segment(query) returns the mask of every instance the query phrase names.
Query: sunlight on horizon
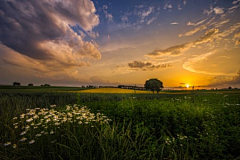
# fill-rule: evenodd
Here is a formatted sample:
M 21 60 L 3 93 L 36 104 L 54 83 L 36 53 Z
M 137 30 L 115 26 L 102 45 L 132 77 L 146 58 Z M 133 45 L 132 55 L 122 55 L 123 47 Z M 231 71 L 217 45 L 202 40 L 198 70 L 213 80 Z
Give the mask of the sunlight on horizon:
M 0 63 L 1 77 L 0 84 L 8 84 L 15 81 L 24 84 L 37 84 L 48 83 L 52 85 L 60 84 L 77 86 L 82 85 L 133 85 L 138 84 L 142 86 L 147 79 L 156 78 L 162 81 L 165 87 L 179 87 L 180 82 L 187 82 L 188 86 L 181 83 L 181 87 L 188 88 L 195 86 L 214 88 L 240 87 L 240 54 L 240 0 L 225 0 L 203 1 L 190 0 L 168 1 L 150 0 L 152 1 L 135 0 L 130 3 L 126 0 L 116 1 L 99 1 L 95 0 L 61 1 L 57 0 L 34 2 L 36 1 L 3 1 L 0 6 Z M 43 7 L 44 5 L 53 7 Z

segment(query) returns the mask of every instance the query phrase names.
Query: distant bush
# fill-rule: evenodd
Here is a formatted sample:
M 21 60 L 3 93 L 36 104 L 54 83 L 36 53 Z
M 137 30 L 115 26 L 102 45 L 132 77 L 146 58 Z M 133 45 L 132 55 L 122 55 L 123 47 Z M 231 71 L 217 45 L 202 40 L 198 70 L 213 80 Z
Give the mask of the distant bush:
M 17 82 L 13 82 L 13 86 L 21 86 L 21 83 Z

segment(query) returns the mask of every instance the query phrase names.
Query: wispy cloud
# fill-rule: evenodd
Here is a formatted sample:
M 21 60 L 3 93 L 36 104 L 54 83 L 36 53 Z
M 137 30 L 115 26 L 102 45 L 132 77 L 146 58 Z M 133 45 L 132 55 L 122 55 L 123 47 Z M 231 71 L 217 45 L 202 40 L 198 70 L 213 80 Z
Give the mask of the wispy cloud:
M 191 36 L 192 35 L 198 32 L 199 31 L 201 31 L 208 28 L 204 25 L 203 25 L 201 26 L 200 26 L 196 28 L 194 28 L 194 29 L 182 34 L 179 34 L 179 37 Z
M 210 5 L 210 10 L 204 9 L 203 14 L 205 14 L 210 15 L 213 11 L 212 5 L 211 7 Z
M 210 26 L 215 26 L 213 27 L 217 28 L 228 22 L 230 20 L 226 20 L 219 22 L 214 22 L 215 18 L 214 16 L 212 19 L 211 17 L 211 19 L 207 21 L 208 18 L 205 19 L 196 23 L 188 22 L 187 25 L 192 26 L 198 26 L 198 27 L 195 28 L 191 30 L 181 34 L 179 34 L 179 38 L 180 37 L 190 36 L 193 35 L 198 32 L 206 29 Z M 200 25 L 201 23 L 202 25 L 200 26 L 197 25 Z M 202 23 L 207 22 L 204 24 Z
M 233 6 L 229 8 L 228 7 L 228 12 L 231 13 L 235 11 L 236 9 L 240 7 L 240 4 L 238 4 Z
M 166 54 L 169 55 L 178 55 L 187 50 L 191 47 L 191 43 L 184 43 L 186 44 L 176 45 L 163 50 L 155 50 L 152 52 L 145 55 L 148 57 L 156 57 L 161 56 Z
M 234 37 L 235 38 L 240 38 L 240 32 L 239 32 L 235 34 Z
M 236 39 L 235 44 L 235 45 L 239 45 L 240 43 L 240 31 L 238 34 L 237 32 L 234 36 L 234 39 Z
M 176 25 L 180 23 L 177 22 L 176 22 L 169 23 L 172 25 Z
M 181 5 L 178 5 L 178 10 L 182 10 L 182 9 Z
M 203 14 L 211 15 L 209 14 L 214 13 L 217 15 L 223 14 L 224 12 L 224 8 L 221 8 L 218 6 L 214 8 L 213 8 L 211 5 L 209 10 L 205 9 L 204 10 Z
M 194 42 L 194 44 L 200 44 L 205 43 L 212 40 L 212 37 L 219 32 L 219 30 L 214 28 L 206 31 L 204 36 L 200 37 L 199 39 Z
M 214 8 L 213 9 L 213 10 L 216 15 L 223 14 L 224 12 L 224 8 L 216 7 Z
M 236 0 L 232 2 L 232 4 L 236 4 L 240 2 L 240 0 Z
M 165 4 L 163 9 L 166 10 L 166 9 L 171 10 L 172 8 L 172 4 L 166 3 L 168 4 Z
M 222 73 L 214 73 L 210 72 L 212 73 L 206 71 L 202 71 L 198 69 L 199 70 L 195 69 L 194 70 L 194 66 L 200 61 L 201 61 L 205 60 L 208 57 L 216 53 L 216 51 L 211 51 L 213 52 L 209 52 L 198 56 L 193 58 L 188 59 L 186 62 L 184 62 L 182 66 L 184 69 L 194 73 L 199 73 L 213 75 L 222 75 Z M 207 68 L 206 69 L 207 71 Z
M 145 55 L 145 56 L 155 58 L 153 57 L 158 57 L 164 55 L 179 55 L 183 53 L 183 52 L 188 50 L 196 45 L 200 44 L 205 43 L 212 40 L 212 38 L 217 32 L 218 34 L 218 29 L 209 29 L 211 30 L 207 30 L 203 36 L 198 39 L 194 41 L 178 45 L 173 46 L 163 50 L 155 50 L 152 52 Z
M 229 19 L 225 19 L 225 20 L 213 23 L 210 25 L 214 25 L 216 27 L 214 28 L 219 28 L 225 24 L 231 21 Z
M 156 16 L 151 18 L 147 21 L 147 25 L 149 25 L 155 21 L 158 17 L 158 15 Z
M 103 11 L 105 15 L 105 18 L 109 21 L 107 22 L 112 22 L 113 20 L 113 15 L 108 12 L 108 6 L 107 5 L 103 5 Z
M 186 5 L 187 4 L 187 0 L 183 0 L 183 4 Z
M 237 41 L 236 39 L 235 45 L 239 45 L 240 43 L 240 39 L 238 39 Z
M 149 6 L 147 10 L 142 10 L 137 13 L 140 17 L 140 23 L 144 23 L 145 22 L 145 18 L 147 17 L 154 12 L 154 8 L 152 5 L 150 8 Z
M 205 22 L 207 19 L 205 19 L 203 20 L 195 23 L 189 22 L 188 21 L 187 25 L 192 26 L 197 26 Z
M 212 78 L 209 85 L 207 86 L 214 87 L 219 87 L 217 86 L 226 87 L 240 87 L 240 68 L 235 75 L 225 76 L 227 75 L 223 76 L 217 76 Z
M 141 14 L 142 17 L 144 18 L 148 16 L 154 11 L 154 7 L 152 6 L 153 7 L 149 7 L 148 10 L 144 10 Z
M 233 25 L 227 29 L 217 35 L 217 38 L 220 40 L 223 38 L 228 36 L 233 33 L 240 28 L 240 22 L 238 23 L 237 23 Z

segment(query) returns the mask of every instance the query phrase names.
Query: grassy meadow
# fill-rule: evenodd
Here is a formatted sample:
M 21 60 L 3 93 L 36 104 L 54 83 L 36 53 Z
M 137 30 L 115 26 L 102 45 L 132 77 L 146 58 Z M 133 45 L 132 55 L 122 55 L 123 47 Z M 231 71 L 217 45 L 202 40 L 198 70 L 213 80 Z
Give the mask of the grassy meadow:
M 119 89 L 107 89 L 107 88 L 83 90 L 81 88 L 67 87 L 47 87 L 43 88 L 37 87 L 33 88 L 23 87 L 16 88 L 10 87 L 0 87 L 0 159 L 6 160 L 11 159 L 82 159 L 91 160 L 95 159 L 114 160 L 127 159 L 134 160 L 139 159 L 160 160 L 177 159 L 175 160 L 200 159 L 240 159 L 240 90 L 201 91 L 163 91 L 159 94 L 153 94 L 148 91 L 139 91 Z

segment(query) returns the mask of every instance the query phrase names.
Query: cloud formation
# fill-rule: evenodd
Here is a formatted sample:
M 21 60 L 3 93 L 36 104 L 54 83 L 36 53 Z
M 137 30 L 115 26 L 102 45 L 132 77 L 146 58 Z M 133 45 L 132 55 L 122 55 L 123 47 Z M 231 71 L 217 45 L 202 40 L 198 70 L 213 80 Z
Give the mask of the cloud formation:
M 175 25 L 180 24 L 177 22 L 173 22 L 170 24 Z
M 233 77 L 232 80 L 229 81 L 229 84 L 235 85 L 240 85 L 240 69 L 239 69 L 236 75 L 236 76 Z M 239 86 L 239 87 L 240 87 L 240 86 Z
M 240 2 L 240 0 L 236 0 L 231 3 L 234 4 L 234 5 Z
M 153 6 L 149 6 L 151 7 L 147 7 L 149 8 L 146 10 L 141 9 L 141 11 L 137 12 L 137 14 L 140 18 L 140 24 L 144 23 L 145 22 L 145 18 L 149 16 L 150 16 L 150 13 L 151 15 L 154 11 L 154 7 Z M 149 19 L 147 22 L 148 24 L 152 23 L 155 19 L 153 19 L 149 21 Z
M 150 57 L 158 57 L 164 55 L 179 55 L 183 53 L 183 52 L 188 50 L 196 45 L 200 44 L 205 43 L 212 40 L 212 38 L 217 32 L 218 34 L 218 29 L 209 29 L 211 30 L 207 30 L 203 36 L 196 40 L 195 41 L 182 44 L 169 47 L 169 48 L 161 50 L 155 50 L 152 52 L 145 55 L 145 56 Z
M 128 65 L 130 68 L 137 69 L 142 69 L 143 71 L 152 70 L 158 69 L 160 68 L 164 68 L 171 67 L 171 64 L 167 63 L 168 64 L 161 64 L 155 65 L 150 62 L 137 61 L 133 61 L 133 62 L 128 63 Z
M 240 86 L 240 69 L 239 69 L 236 74 L 235 76 L 226 76 L 228 77 L 224 76 L 224 77 L 220 76 L 214 77 L 213 80 L 212 78 L 210 83 L 209 86 L 212 87 L 219 87 L 217 86 L 226 87 L 235 87 L 239 88 Z
M 216 51 L 212 51 L 214 52 L 209 52 L 193 58 L 188 59 L 186 62 L 184 62 L 182 66 L 184 69 L 194 73 L 210 74 L 211 75 L 220 75 L 223 73 L 210 73 L 206 71 L 203 71 L 194 69 L 195 64 L 199 62 L 200 61 L 204 60 L 208 57 L 216 53 Z
M 168 9 L 170 11 L 172 8 L 172 4 L 167 3 L 165 4 L 163 9 L 165 10 Z
M 178 55 L 187 50 L 191 47 L 191 43 L 184 43 L 186 44 L 176 45 L 163 50 L 155 50 L 152 52 L 147 54 L 146 56 L 151 57 L 155 57 L 167 54 L 170 55 Z
M 213 9 L 213 10 L 216 15 L 221 14 L 225 13 L 224 12 L 224 8 L 216 7 L 214 8 Z
M 59 63 L 64 63 L 72 65 L 72 63 L 78 64 L 79 59 L 87 57 L 95 59 L 100 59 L 101 54 L 93 43 L 84 41 L 81 36 L 74 32 L 70 26 L 80 26 L 84 31 L 89 32 L 96 26 L 99 24 L 99 17 L 95 13 L 96 11 L 93 2 L 89 0 L 81 0 L 63 1 L 53 0 L 31 1 L 26 0 L 18 1 L 9 1 L 1 0 L 0 13 L 0 25 L 1 23 L 0 33 L 1 47 L 6 46 L 12 49 L 18 53 L 37 60 L 54 61 L 59 61 Z M 69 57 L 66 59 L 63 57 Z
M 158 17 L 158 15 L 154 17 L 153 17 L 147 21 L 147 25 L 149 25 L 155 21 Z
M 196 26 L 201 24 L 205 22 L 207 20 L 205 19 L 203 20 L 195 23 L 189 22 L 188 21 L 187 25 L 192 26 Z
M 179 34 L 179 37 L 183 37 L 190 36 L 198 32 L 199 31 L 203 30 L 207 28 L 205 25 L 202 25 L 198 27 L 185 33 L 181 34 Z
M 212 40 L 212 37 L 219 32 L 219 30 L 215 28 L 208 30 L 204 33 L 206 34 L 204 35 L 194 42 L 194 44 L 200 44 L 205 43 Z
M 109 13 L 107 9 L 108 9 L 108 6 L 107 5 L 103 5 L 103 11 L 105 15 L 105 17 L 108 21 L 109 22 L 113 21 L 113 17 L 112 14 Z
M 239 33 L 237 33 L 234 35 L 234 39 L 238 39 L 235 41 L 235 45 L 239 45 L 240 43 L 240 31 Z
M 224 8 L 221 8 L 218 6 L 214 8 L 211 6 L 210 5 L 210 10 L 204 9 L 203 15 L 204 14 L 210 15 L 211 13 L 215 13 L 216 15 L 220 15 L 224 13 Z
M 233 25 L 227 29 L 217 35 L 217 39 L 221 40 L 221 39 L 230 35 L 236 31 L 240 28 L 240 22 L 238 23 L 237 23 Z

